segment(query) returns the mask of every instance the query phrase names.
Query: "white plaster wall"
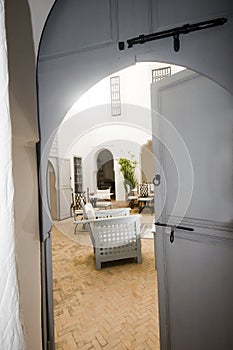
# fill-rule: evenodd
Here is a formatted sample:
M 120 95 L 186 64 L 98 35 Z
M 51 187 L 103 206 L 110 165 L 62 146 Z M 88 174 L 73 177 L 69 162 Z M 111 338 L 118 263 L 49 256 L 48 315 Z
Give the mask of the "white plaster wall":
M 150 130 L 142 130 L 137 127 L 129 125 L 117 125 L 119 124 L 111 126 L 107 125 L 95 128 L 80 137 L 68 150 L 66 156 L 72 160 L 73 155 L 77 155 L 82 156 L 83 174 L 83 189 L 89 188 L 91 192 L 95 192 L 96 188 L 96 170 L 97 172 L 96 162 L 97 156 L 100 150 L 104 148 L 108 149 L 113 154 L 114 162 L 114 166 L 116 182 L 116 188 L 117 200 L 125 200 L 125 192 L 123 184 L 123 179 L 122 175 L 119 171 L 119 167 L 117 159 L 121 157 L 125 157 L 130 158 L 133 154 L 138 164 L 136 175 L 139 182 L 141 181 L 140 160 L 140 154 L 141 144 L 145 143 L 151 136 Z M 89 141 L 95 139 L 95 144 Z M 71 170 L 71 177 L 73 183 L 73 175 Z M 113 132 L 114 138 L 112 135 Z
M 116 116 L 112 118 L 115 121 L 128 117 L 125 106 L 129 105 L 140 106 L 149 109 L 151 108 L 150 87 L 152 80 L 152 70 L 162 68 L 167 66 L 171 66 L 171 74 L 173 75 L 185 69 L 185 67 L 177 66 L 170 64 L 155 62 L 139 62 L 134 65 L 116 72 L 108 76 L 101 80 L 85 92 L 71 107 L 64 118 L 64 122 L 68 119 L 74 116 L 81 111 L 103 105 L 108 105 L 107 113 L 110 113 L 111 104 L 110 87 L 110 78 L 116 76 L 120 76 L 120 92 L 122 108 L 120 117 Z M 142 117 L 140 115 L 134 115 L 133 119 L 136 125 Z M 96 120 L 101 120 L 100 116 L 96 116 Z M 60 131 L 62 128 L 61 124 Z
M 5 1 L 6 13 L 6 22 L 9 76 L 9 88 L 10 110 L 12 125 L 13 146 L 12 150 L 13 164 L 14 194 L 15 222 L 16 257 L 19 286 L 20 304 L 20 314 L 22 319 L 25 338 L 25 344 L 27 349 L 33 349 L 37 350 L 41 349 L 42 343 L 41 320 L 41 293 L 40 248 L 39 231 L 38 208 L 38 187 L 37 170 L 36 143 L 39 140 L 37 118 L 36 91 L 36 70 L 35 63 L 36 59 L 32 31 L 32 26 L 29 7 L 27 1 L 16 1 L 18 2 Z
M 29 3 L 31 17 L 32 27 L 33 40 L 34 44 L 35 56 L 37 56 L 39 46 L 42 33 L 45 23 L 53 5 L 55 2 L 55 0 L 39 0 L 41 1 L 33 0 L 28 0 L 28 5 Z
M 59 128 L 57 133 L 59 141 L 59 154 L 62 158 L 66 151 L 73 143 L 77 141 L 82 134 L 105 125 L 121 125 L 126 124 L 135 125 L 151 132 L 150 97 L 151 70 L 159 65 L 155 63 L 142 63 L 118 72 L 113 75 L 120 75 L 121 97 L 121 104 L 122 108 L 121 115 L 113 117 L 111 113 L 110 80 L 110 76 L 100 81 L 86 92 L 70 109 L 66 115 L 63 122 Z M 114 137 L 114 130 L 108 129 L 108 137 Z M 89 142 L 95 144 L 95 139 L 90 138 Z
M 15 191 L 14 195 L 15 215 L 16 258 L 18 273 L 20 300 L 20 310 L 22 318 L 26 347 L 28 349 L 41 349 L 41 305 L 40 262 L 40 249 L 38 219 L 38 199 L 36 153 L 34 145 L 27 146 L 20 140 L 15 139 L 13 142 L 13 163 L 14 185 Z
M 151 101 L 150 92 L 150 86 L 152 79 L 152 70 L 166 66 L 161 63 L 139 63 L 126 69 L 117 72 L 111 76 L 120 75 L 121 105 L 121 115 L 113 117 L 111 113 L 110 76 L 105 78 L 91 88 L 72 106 L 58 130 L 57 135 L 57 143 L 60 157 L 69 157 L 71 161 L 71 165 L 72 183 L 73 183 L 73 156 L 81 156 L 83 160 L 83 171 L 84 191 L 88 186 L 92 192 L 96 190 L 96 163 L 95 154 L 92 149 L 98 149 L 103 146 L 109 149 L 114 149 L 114 157 L 116 169 L 115 173 L 116 181 L 116 191 L 118 200 L 124 200 L 125 195 L 122 178 L 119 173 L 117 160 L 124 152 L 124 157 L 129 157 L 131 153 L 136 157 L 138 164 L 137 174 L 139 183 L 141 179 L 140 166 L 140 146 L 152 138 L 151 133 L 151 120 L 150 105 Z M 183 67 L 171 66 L 172 74 L 184 69 Z M 118 144 L 119 150 L 115 149 Z M 121 140 L 120 144 L 117 140 Z

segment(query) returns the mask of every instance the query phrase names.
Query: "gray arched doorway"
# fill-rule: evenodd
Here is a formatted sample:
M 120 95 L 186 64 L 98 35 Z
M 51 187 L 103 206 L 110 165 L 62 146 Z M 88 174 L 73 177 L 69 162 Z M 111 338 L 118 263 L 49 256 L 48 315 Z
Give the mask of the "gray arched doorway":
M 211 9 L 207 0 L 195 7 L 196 18 L 192 16 L 193 8 L 190 2 L 182 3 L 186 10 L 180 14 L 176 12 L 169 19 L 166 15 L 170 11 L 168 2 L 164 9 L 168 11 L 159 10 L 155 2 L 148 1 L 143 3 L 130 1 L 118 2 L 112 0 L 85 2 L 72 0 L 68 2 L 57 0 L 47 21 L 41 42 L 38 60 L 38 94 L 40 129 L 40 142 L 38 149 L 40 172 L 41 214 L 41 233 L 43 286 L 44 338 L 44 348 L 54 348 L 52 286 L 51 245 L 50 229 L 51 231 L 51 224 L 48 212 L 46 174 L 48 157 L 54 134 L 63 117 L 72 105 L 88 88 L 107 75 L 133 64 L 138 61 L 156 61 L 169 62 L 187 67 L 210 77 L 232 91 L 232 80 L 227 69 L 228 63 L 231 58 L 227 51 L 223 50 L 222 40 L 230 36 L 230 28 L 223 29 L 219 35 L 215 37 L 215 30 L 203 35 L 192 36 L 192 40 L 184 41 L 184 47 L 178 54 L 173 51 L 170 40 L 149 43 L 123 52 L 118 51 L 118 41 L 147 32 L 158 31 L 161 26 L 166 25 L 174 26 L 183 21 L 211 16 L 212 12 L 219 13 L 218 7 Z M 161 335 L 164 348 L 166 348 L 166 329 Z M 230 11 L 229 5 L 225 4 L 225 11 Z

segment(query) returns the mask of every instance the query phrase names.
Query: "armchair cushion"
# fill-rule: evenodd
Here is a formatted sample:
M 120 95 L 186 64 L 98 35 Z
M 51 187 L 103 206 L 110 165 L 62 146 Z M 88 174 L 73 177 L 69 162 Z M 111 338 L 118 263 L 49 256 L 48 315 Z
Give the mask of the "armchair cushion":
M 86 205 L 85 203 L 85 210 L 87 217 L 89 220 L 94 219 L 95 219 L 95 212 L 93 207 L 91 203 L 87 203 Z
M 111 200 L 110 187 L 109 189 L 101 190 L 97 190 L 96 193 L 97 201 L 100 200 Z

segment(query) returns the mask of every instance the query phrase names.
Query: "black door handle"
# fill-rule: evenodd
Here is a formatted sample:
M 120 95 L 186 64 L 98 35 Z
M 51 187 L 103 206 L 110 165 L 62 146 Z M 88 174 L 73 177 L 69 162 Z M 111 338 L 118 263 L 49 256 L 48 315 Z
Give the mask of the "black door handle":
M 175 229 L 177 229 L 189 231 L 194 231 L 194 229 L 189 227 L 182 226 L 176 225 L 178 226 L 174 225 L 163 223 L 156 222 L 155 225 L 158 226 L 169 227 L 171 228 L 170 241 L 172 244 L 174 241 L 174 237 Z
M 156 187 L 160 185 L 161 178 L 160 174 L 156 174 L 153 179 L 153 183 L 155 187 L 156 185 Z

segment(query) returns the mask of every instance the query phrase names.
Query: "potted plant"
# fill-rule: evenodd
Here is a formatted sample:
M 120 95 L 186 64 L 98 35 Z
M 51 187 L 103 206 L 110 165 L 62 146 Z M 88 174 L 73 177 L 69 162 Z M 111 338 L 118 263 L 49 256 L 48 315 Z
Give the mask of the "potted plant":
M 138 162 L 134 159 L 134 156 L 131 156 L 131 159 L 125 158 L 122 157 L 118 159 L 118 163 L 120 166 L 120 172 L 122 172 L 124 179 L 124 185 L 126 190 L 126 185 L 129 185 L 130 187 L 130 191 L 136 187 L 138 183 L 137 179 L 135 175 L 135 170 L 137 163 Z

